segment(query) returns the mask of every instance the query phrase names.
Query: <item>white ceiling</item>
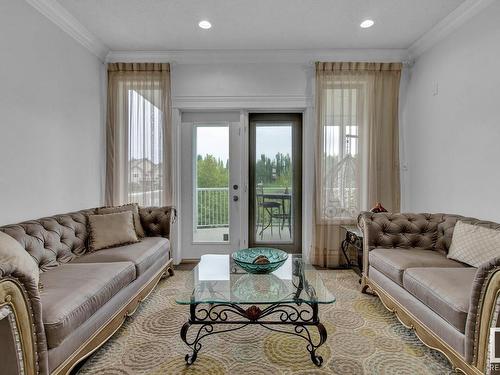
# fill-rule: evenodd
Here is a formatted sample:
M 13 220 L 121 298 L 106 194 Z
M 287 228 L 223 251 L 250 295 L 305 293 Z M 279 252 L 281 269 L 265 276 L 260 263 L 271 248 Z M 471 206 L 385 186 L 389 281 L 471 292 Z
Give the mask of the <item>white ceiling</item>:
M 61 5 L 113 51 L 139 51 L 247 49 L 334 49 L 383 48 L 406 49 L 461 4 L 465 0 L 58 0 Z M 364 18 L 372 18 L 376 23 L 371 29 L 360 29 L 359 24 Z M 197 25 L 201 19 L 209 19 L 214 26 L 209 30 L 202 30 Z

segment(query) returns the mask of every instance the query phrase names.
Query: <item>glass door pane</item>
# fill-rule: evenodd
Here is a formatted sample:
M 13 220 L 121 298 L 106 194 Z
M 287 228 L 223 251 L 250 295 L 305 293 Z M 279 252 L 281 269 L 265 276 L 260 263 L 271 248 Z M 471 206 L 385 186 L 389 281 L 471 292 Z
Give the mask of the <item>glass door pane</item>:
M 271 246 L 294 252 L 301 252 L 301 124 L 301 114 L 251 114 L 250 119 L 250 197 L 249 239 L 250 246 Z
M 194 163 L 193 220 L 193 242 L 229 242 L 229 218 L 230 214 L 229 191 L 229 126 L 217 124 L 217 125 L 195 125 Z
M 293 223 L 292 203 L 293 189 L 292 183 L 293 175 L 292 165 L 293 161 L 292 150 L 292 123 L 277 124 L 273 123 L 257 123 L 255 130 L 256 135 L 255 146 L 255 195 L 256 199 L 255 203 L 256 243 L 269 242 L 276 242 L 293 243 L 292 227 Z

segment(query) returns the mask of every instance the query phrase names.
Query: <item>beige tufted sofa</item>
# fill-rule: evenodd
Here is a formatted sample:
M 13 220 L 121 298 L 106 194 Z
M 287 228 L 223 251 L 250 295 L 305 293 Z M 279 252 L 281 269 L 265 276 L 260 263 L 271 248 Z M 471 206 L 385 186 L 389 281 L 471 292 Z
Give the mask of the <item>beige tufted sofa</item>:
M 362 212 L 358 219 L 358 223 L 364 234 L 363 291 L 370 290 L 380 297 L 385 306 L 396 314 L 400 321 L 406 326 L 414 329 L 418 337 L 427 345 L 444 353 L 456 369 L 468 374 L 487 373 L 489 360 L 489 336 L 491 327 L 500 327 L 499 313 L 500 305 L 500 258 L 494 259 L 476 268 L 448 259 L 446 255 L 450 245 L 455 224 L 459 220 L 468 223 L 500 230 L 500 224 L 455 215 L 439 214 L 399 214 Z
M 157 208 L 151 207 L 138 210 L 146 235 L 140 242 L 91 253 L 87 253 L 87 215 L 95 213 L 96 209 L 92 209 L 4 226 L 0 230 L 16 239 L 39 264 L 41 287 L 28 280 L 9 264 L 0 264 L 0 374 L 67 374 L 81 360 L 93 352 L 114 334 L 128 316 L 135 312 L 138 305 L 152 290 L 164 275 L 173 273 L 169 239 L 171 216 L 175 211 L 170 207 Z

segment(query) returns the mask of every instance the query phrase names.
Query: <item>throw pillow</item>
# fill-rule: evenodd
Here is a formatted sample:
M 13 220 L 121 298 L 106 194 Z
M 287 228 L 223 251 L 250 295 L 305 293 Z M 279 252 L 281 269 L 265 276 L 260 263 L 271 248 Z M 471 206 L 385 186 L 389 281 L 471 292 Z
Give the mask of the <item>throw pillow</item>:
M 35 281 L 35 285 L 39 285 L 39 270 L 38 265 L 34 258 L 27 252 L 17 240 L 5 233 L 0 231 L 0 264 L 12 264 L 17 270 Z
M 139 212 L 139 207 L 137 203 L 133 203 L 120 206 L 102 207 L 97 209 L 97 214 L 102 214 L 117 213 L 121 212 L 130 211 L 133 213 L 135 229 L 138 237 L 141 238 L 145 237 L 145 232 L 141 223 Z
M 125 211 L 125 212 L 96 215 L 89 215 L 88 218 L 90 243 L 89 250 L 94 251 L 111 247 L 137 242 L 139 241 L 134 226 L 133 215 L 131 211 Z
M 449 251 L 447 257 L 475 267 L 496 257 L 500 256 L 500 231 L 476 225 L 473 225 L 458 221 L 455 226 Z

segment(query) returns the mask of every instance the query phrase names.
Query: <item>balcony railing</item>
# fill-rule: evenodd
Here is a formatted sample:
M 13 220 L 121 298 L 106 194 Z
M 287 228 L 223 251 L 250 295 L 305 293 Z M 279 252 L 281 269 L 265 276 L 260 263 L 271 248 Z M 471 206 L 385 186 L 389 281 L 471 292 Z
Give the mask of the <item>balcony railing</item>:
M 229 188 L 197 188 L 196 191 L 194 215 L 195 214 L 194 222 L 197 223 L 197 228 L 206 228 L 229 227 Z M 160 199 L 162 190 L 153 190 L 155 191 L 135 192 L 129 193 L 129 201 L 138 203 L 142 206 L 156 206 L 160 205 Z
M 229 227 L 229 188 L 196 188 L 196 199 L 194 213 L 196 215 L 195 220 L 198 229 L 205 228 Z M 283 192 L 287 189 L 284 187 L 270 187 L 268 188 L 264 188 L 264 193 L 278 193 Z M 265 211 L 262 215 L 261 219 L 265 221 L 267 220 L 267 214 Z
M 196 188 L 196 199 L 194 213 L 196 217 L 194 221 L 197 223 L 197 228 L 206 228 L 229 227 L 229 188 Z

